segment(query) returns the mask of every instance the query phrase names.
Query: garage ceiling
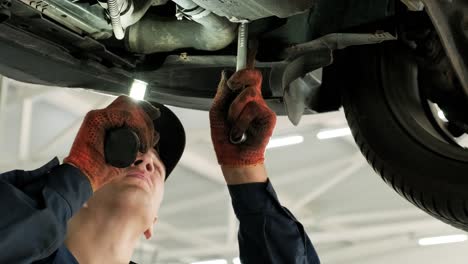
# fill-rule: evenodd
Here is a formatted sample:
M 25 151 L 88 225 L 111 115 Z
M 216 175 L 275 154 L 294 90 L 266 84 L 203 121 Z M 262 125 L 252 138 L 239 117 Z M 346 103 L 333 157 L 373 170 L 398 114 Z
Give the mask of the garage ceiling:
M 274 137 L 300 135 L 304 137 L 304 142 L 300 144 L 267 150 L 267 164 L 269 175 L 282 203 L 291 210 L 304 225 L 324 264 L 369 264 L 418 263 L 433 264 L 446 263 L 468 263 L 468 242 L 424 247 L 418 245 L 419 238 L 463 233 L 426 215 L 391 190 L 367 164 L 355 145 L 351 135 L 322 141 L 316 138 L 317 133 L 325 129 L 343 128 L 347 126 L 342 111 L 312 116 L 305 116 L 298 127 L 293 127 L 285 117 L 279 117 Z M 187 130 L 187 150 L 166 186 L 166 194 L 154 238 L 148 241 L 143 239 L 134 256 L 134 261 L 141 263 L 186 263 L 214 259 L 227 259 L 229 264 L 238 254 L 236 237 L 237 223 L 231 208 L 228 193 L 211 145 L 207 112 L 174 108 Z M 55 88 L 26 84 L 3 78 L 1 82 L 0 117 L 0 172 L 18 168 L 31 169 L 39 166 L 56 156 L 62 159 L 67 154 L 85 113 L 94 108 L 102 108 L 108 105 L 115 97 L 78 89 Z

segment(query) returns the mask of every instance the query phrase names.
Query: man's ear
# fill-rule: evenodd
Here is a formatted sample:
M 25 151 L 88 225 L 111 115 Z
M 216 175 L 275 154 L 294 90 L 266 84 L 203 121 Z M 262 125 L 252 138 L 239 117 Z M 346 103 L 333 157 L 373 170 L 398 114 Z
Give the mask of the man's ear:
M 153 233 L 154 225 L 154 223 L 155 225 L 157 221 L 157 217 L 155 217 L 155 218 L 152 225 L 146 230 L 145 231 L 144 233 L 145 237 L 147 240 L 151 238 Z

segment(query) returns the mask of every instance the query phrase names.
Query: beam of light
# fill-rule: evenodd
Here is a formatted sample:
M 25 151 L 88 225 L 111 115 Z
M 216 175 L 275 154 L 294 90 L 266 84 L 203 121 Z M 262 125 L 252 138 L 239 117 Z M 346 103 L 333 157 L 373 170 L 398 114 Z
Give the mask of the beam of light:
M 459 235 L 453 235 L 434 237 L 430 237 L 419 239 L 418 244 L 421 246 L 425 246 L 443 244 L 454 243 L 463 242 L 468 240 L 468 236 L 466 235 L 461 234 Z
M 145 96 L 146 90 L 148 84 L 147 83 L 140 80 L 134 79 L 134 80 L 131 87 L 129 95 L 131 97 L 138 100 L 143 100 Z

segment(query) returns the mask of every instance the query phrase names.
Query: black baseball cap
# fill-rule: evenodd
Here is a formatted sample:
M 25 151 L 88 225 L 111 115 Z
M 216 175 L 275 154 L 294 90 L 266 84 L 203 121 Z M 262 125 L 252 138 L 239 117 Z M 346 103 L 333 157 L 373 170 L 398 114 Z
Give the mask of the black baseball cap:
M 155 147 L 162 161 L 166 168 L 166 180 L 179 161 L 185 149 L 186 140 L 185 131 L 182 124 L 176 115 L 168 108 L 162 104 L 155 102 L 151 102 L 151 104 L 160 110 L 160 117 L 153 121 L 154 127 L 159 134 L 160 138 L 158 143 Z

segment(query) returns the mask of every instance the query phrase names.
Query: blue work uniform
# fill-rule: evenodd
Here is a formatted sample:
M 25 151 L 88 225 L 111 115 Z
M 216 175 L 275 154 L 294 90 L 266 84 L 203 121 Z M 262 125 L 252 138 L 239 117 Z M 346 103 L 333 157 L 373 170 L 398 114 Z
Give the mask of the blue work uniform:
M 67 228 L 67 222 L 82 206 L 92 196 L 92 189 L 89 181 L 79 169 L 67 164 L 58 165 L 60 161 L 56 158 L 35 171 L 28 171 L 16 170 L 0 174 L 0 208 L 3 214 L 0 218 L 0 263 L 78 264 L 78 262 L 63 243 Z M 316 252 L 303 227 L 287 209 L 281 206 L 270 182 L 265 183 L 257 183 L 228 186 L 235 213 L 240 222 L 238 237 L 241 263 L 248 264 L 270 263 L 275 264 L 316 264 L 320 263 Z

